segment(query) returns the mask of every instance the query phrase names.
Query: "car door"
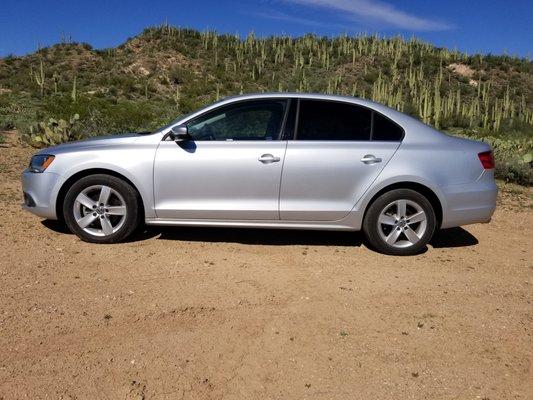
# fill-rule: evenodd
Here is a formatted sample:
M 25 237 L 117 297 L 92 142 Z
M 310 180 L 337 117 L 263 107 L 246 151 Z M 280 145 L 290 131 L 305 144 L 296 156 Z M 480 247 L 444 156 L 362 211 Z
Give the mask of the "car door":
M 177 143 L 171 140 L 162 141 L 156 153 L 154 169 L 154 197 L 157 218 L 169 219 L 279 220 L 279 192 L 282 167 L 287 142 L 279 140 L 288 99 L 243 100 L 219 107 L 194 118 L 186 123 L 191 140 Z
M 350 103 L 326 100 L 300 99 L 296 113 L 296 132 L 293 139 L 288 141 L 280 191 L 280 220 L 332 221 L 339 220 L 346 216 L 379 174 L 399 146 L 403 130 L 380 114 L 368 108 Z M 378 140 L 371 140 L 375 129 L 380 131 L 394 130 L 397 135 L 380 135 Z

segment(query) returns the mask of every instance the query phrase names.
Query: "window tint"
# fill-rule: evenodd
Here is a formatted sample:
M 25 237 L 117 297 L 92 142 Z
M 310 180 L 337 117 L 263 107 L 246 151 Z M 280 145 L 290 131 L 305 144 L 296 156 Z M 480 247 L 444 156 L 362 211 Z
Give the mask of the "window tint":
M 374 112 L 373 130 L 372 135 L 372 140 L 379 141 L 401 141 L 403 137 L 403 129 L 398 125 L 388 118 L 376 112 Z
M 283 118 L 286 100 L 262 100 L 243 102 L 222 107 L 202 115 L 187 123 L 189 133 L 194 140 L 277 140 L 278 138 Z
M 299 114 L 297 140 L 366 141 L 370 139 L 371 127 L 371 117 L 372 111 L 366 108 L 350 104 L 330 101 L 310 100 L 301 100 Z

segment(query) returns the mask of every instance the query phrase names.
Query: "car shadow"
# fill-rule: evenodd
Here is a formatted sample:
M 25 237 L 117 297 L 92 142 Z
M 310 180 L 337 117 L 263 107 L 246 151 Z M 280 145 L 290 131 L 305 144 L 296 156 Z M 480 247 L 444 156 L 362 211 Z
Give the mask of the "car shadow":
M 235 243 L 255 245 L 303 245 L 326 246 L 360 246 L 363 242 L 363 235 L 358 232 L 326 231 L 270 229 L 194 227 L 150 226 L 144 225 L 125 241 L 129 243 L 142 241 L 157 237 L 157 240 L 222 243 Z M 58 233 L 71 234 L 67 226 L 62 221 L 44 220 L 40 222 L 46 227 Z
M 41 224 L 47 228 L 57 233 L 70 234 L 71 234 L 71 232 L 63 221 L 55 220 L 43 220 L 42 219 Z
M 466 230 L 461 227 L 454 228 L 450 228 L 441 230 L 436 232 L 429 244 L 435 248 L 446 248 L 465 247 L 470 246 L 477 245 L 479 242 L 476 237 Z
M 363 244 L 368 245 L 362 232 L 327 231 L 268 229 L 224 228 L 200 227 L 186 227 L 142 226 L 126 242 L 135 242 L 142 241 L 157 237 L 158 240 L 201 242 L 224 243 L 235 243 L 255 245 L 298 245 L 321 246 L 342 246 L 359 247 Z M 461 227 L 439 230 L 428 244 L 434 248 L 451 248 L 472 246 L 479 243 L 476 237 Z M 71 234 L 65 224 L 61 221 L 43 220 L 42 225 L 58 233 Z
M 131 238 L 135 240 L 143 240 L 149 238 L 156 237 L 160 240 L 201 242 L 224 243 L 234 243 L 256 245 L 298 245 L 321 246 L 340 246 L 359 247 L 363 244 L 368 245 L 362 232 L 328 231 L 268 229 L 224 228 L 196 227 L 161 227 L 149 226 L 137 234 L 137 238 Z M 438 231 L 428 245 L 434 248 L 451 248 L 472 246 L 478 244 L 477 238 L 463 228 L 458 227 Z
M 234 243 L 256 245 L 300 245 L 323 246 L 350 246 L 354 247 L 361 246 L 364 237 L 357 232 L 325 231 L 272 229 L 221 228 L 201 227 L 150 227 L 150 230 L 155 230 L 159 231 L 159 235 L 158 239 L 162 240 L 204 242 L 223 243 Z

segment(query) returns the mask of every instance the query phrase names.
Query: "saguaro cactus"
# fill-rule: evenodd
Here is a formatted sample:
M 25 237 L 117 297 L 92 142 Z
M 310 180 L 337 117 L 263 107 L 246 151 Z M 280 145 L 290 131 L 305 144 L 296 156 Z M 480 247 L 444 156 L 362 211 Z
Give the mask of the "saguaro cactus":
M 41 97 L 44 97 L 45 89 L 45 76 L 43 62 L 42 57 L 40 60 L 39 72 L 34 72 L 34 76 L 37 84 L 40 88 L 40 91 Z
M 75 75 L 74 77 L 72 89 L 71 94 L 71 98 L 73 102 L 76 102 L 77 100 L 77 76 Z

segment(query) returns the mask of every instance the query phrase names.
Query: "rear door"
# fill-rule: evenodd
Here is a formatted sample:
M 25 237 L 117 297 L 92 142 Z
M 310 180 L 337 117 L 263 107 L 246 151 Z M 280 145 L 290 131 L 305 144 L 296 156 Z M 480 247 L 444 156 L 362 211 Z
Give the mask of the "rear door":
M 386 165 L 398 147 L 403 136 L 403 130 L 384 116 L 368 108 L 349 103 L 325 100 L 300 99 L 296 112 L 295 133 L 293 139 L 288 141 L 283 170 L 280 192 L 280 220 L 331 221 L 339 220 L 346 216 Z M 376 140 L 371 140 L 374 134 Z

